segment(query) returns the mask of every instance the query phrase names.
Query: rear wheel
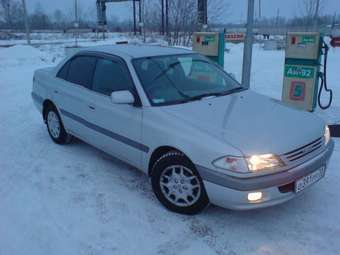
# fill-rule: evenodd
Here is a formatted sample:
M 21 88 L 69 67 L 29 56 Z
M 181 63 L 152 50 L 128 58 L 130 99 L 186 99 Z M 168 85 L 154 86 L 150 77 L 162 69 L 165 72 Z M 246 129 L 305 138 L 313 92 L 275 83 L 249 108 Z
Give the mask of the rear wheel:
M 58 112 L 57 111 L 55 107 L 51 106 L 49 106 L 49 107 L 46 111 L 46 123 L 48 132 L 53 141 L 58 144 L 65 144 L 69 142 L 71 138 L 71 137 L 66 131 L 64 127 Z
M 161 157 L 154 165 L 152 171 L 152 185 L 154 193 L 160 202 L 168 209 L 175 212 L 185 214 L 195 214 L 200 212 L 208 205 L 209 201 L 202 181 L 197 171 L 191 161 L 181 153 L 177 152 L 169 152 Z

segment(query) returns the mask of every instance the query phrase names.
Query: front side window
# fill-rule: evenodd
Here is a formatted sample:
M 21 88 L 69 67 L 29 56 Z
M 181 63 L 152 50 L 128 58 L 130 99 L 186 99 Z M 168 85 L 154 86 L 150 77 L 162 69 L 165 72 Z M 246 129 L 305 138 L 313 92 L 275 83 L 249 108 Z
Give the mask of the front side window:
M 57 77 L 62 79 L 67 80 L 67 76 L 68 74 L 69 68 L 71 61 L 67 61 L 59 71 L 57 75 Z
M 69 70 L 68 69 L 67 81 L 89 88 L 91 87 L 93 71 L 95 67 L 96 62 L 96 58 L 95 57 L 87 56 L 78 56 L 71 60 Z
M 176 55 L 141 58 L 133 60 L 133 64 L 144 89 L 150 100 L 153 105 L 163 105 L 179 103 L 200 99 L 209 96 L 220 96 L 232 93 L 242 89 L 242 87 L 232 78 L 222 70 L 204 57 L 197 54 L 188 54 L 184 55 Z
M 115 62 L 110 60 L 102 59 L 98 59 L 94 73 L 92 90 L 102 94 L 109 95 L 114 91 L 127 90 L 131 90 L 132 86 L 131 82 L 127 74 L 124 70 L 125 70 L 119 62 Z

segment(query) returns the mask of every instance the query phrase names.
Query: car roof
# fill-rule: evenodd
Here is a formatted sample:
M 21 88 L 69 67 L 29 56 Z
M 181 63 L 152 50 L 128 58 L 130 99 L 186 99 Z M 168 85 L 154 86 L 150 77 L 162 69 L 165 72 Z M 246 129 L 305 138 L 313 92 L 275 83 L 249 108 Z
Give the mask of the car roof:
M 180 48 L 162 46 L 148 45 L 139 45 L 124 44 L 120 45 L 109 45 L 97 46 L 89 47 L 82 50 L 100 52 L 104 53 L 111 54 L 123 57 L 137 58 L 157 56 L 167 55 L 184 54 L 188 54 L 193 53 L 191 50 Z

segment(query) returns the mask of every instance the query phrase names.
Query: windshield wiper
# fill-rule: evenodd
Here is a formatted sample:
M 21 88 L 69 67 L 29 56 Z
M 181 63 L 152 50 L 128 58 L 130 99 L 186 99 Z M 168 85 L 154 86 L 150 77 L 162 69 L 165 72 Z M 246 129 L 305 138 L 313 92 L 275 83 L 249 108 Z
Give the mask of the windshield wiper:
M 232 94 L 239 91 L 245 90 L 245 88 L 241 86 L 239 87 L 237 87 L 229 90 L 224 93 L 224 95 L 227 95 Z
M 207 93 L 195 96 L 188 99 L 188 101 L 202 100 L 200 99 L 207 97 L 211 97 L 215 96 L 216 97 L 228 95 L 236 92 L 240 90 L 243 90 L 243 87 L 236 87 L 238 88 L 234 88 L 227 91 L 219 92 Z
M 218 93 L 214 92 L 216 93 L 207 93 L 199 95 L 192 97 L 191 97 L 187 100 L 190 101 L 201 100 L 201 99 L 206 97 L 221 96 L 222 94 L 222 92 L 216 92 Z

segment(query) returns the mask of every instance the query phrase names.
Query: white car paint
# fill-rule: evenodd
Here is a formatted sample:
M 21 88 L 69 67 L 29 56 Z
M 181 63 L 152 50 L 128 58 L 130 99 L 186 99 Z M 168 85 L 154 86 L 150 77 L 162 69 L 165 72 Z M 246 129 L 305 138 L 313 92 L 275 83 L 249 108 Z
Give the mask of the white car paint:
M 323 137 L 325 124 L 322 120 L 313 114 L 289 108 L 274 100 L 251 91 L 243 91 L 230 95 L 175 105 L 156 107 L 151 106 L 138 78 L 131 62 L 133 58 L 162 55 L 191 53 L 189 50 L 150 46 L 110 46 L 90 48 L 76 53 L 88 52 L 109 54 L 117 56 L 123 60 L 129 70 L 141 102 L 141 108 L 126 104 L 113 104 L 111 98 L 91 91 L 77 85 L 71 84 L 56 77 L 58 71 L 68 59 L 66 59 L 55 68 L 36 70 L 33 86 L 33 97 L 36 105 L 41 112 L 44 100 L 51 100 L 56 106 L 61 116 L 67 132 L 111 154 L 148 173 L 151 155 L 158 148 L 164 146 L 172 147 L 184 153 L 197 167 L 203 179 L 210 201 L 224 207 L 236 209 L 247 209 L 273 205 L 287 200 L 295 196 L 293 191 L 281 195 L 277 187 L 286 184 L 287 180 L 294 181 L 313 170 L 319 164 L 326 165 L 333 150 L 333 141 L 298 164 L 289 166 L 281 170 L 279 178 L 274 172 L 262 177 L 248 175 L 244 178 L 239 176 L 231 177 L 228 172 L 222 173 L 212 165 L 212 161 L 225 155 L 244 156 L 267 153 L 281 155 L 302 147 L 315 140 Z M 253 190 L 252 186 L 266 194 L 262 204 L 250 204 L 244 197 Z M 91 125 L 110 131 L 112 136 L 95 128 Z M 267 185 L 261 186 L 264 177 Z M 277 179 L 282 177 L 282 183 L 278 184 Z M 234 186 L 241 182 L 240 189 Z M 268 187 L 268 183 L 273 183 L 273 187 Z M 73 113 L 78 119 L 72 118 Z M 256 181 L 251 185 L 247 183 Z M 218 180 L 223 180 L 222 184 Z M 228 187 L 230 182 L 232 187 Z

